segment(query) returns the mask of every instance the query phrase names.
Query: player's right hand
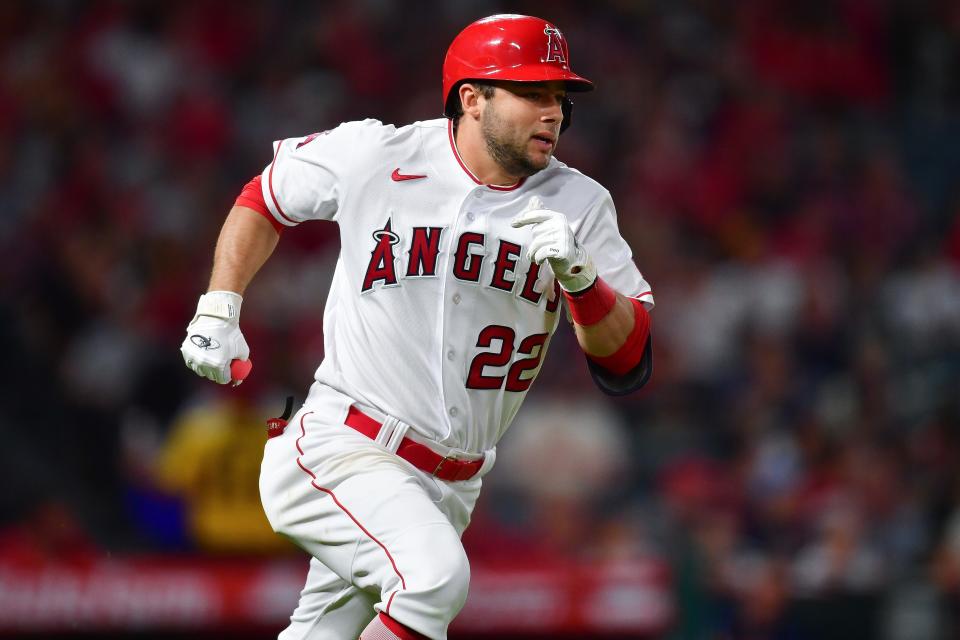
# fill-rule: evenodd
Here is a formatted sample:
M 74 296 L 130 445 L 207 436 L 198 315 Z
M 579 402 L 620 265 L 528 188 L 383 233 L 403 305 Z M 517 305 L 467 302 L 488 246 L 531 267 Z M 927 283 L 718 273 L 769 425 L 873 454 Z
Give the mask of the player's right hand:
M 515 216 L 511 221 L 511 226 L 515 228 L 530 226 L 532 231 L 530 243 L 527 250 L 527 258 L 538 264 L 549 261 L 553 273 L 562 288 L 572 294 L 591 287 L 598 275 L 592 261 L 578 241 L 564 214 L 556 211 L 545 208 L 539 197 L 532 196 L 523 212 Z
M 220 384 L 232 382 L 231 365 L 234 360 L 249 360 L 249 348 L 239 326 L 239 315 L 242 299 L 241 295 L 227 291 L 213 291 L 205 294 L 199 300 L 196 314 L 187 327 L 187 335 L 181 346 L 181 353 L 187 366 L 197 374 Z M 233 380 L 234 387 L 242 382 L 242 378 Z

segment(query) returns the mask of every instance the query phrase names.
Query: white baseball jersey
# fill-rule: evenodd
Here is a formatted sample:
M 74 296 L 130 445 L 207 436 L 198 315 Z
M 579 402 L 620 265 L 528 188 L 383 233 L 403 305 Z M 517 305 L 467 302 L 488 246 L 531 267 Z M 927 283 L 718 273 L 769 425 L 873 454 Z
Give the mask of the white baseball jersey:
M 510 220 L 523 210 L 532 194 L 540 197 L 545 207 L 565 214 L 577 238 L 595 262 L 599 275 L 617 291 L 654 306 L 650 288 L 632 261 L 631 250 L 619 234 L 611 196 L 600 184 L 553 158 L 546 169 L 510 187 L 482 185 L 459 158 L 449 120 L 439 118 L 398 128 L 372 120 L 345 123 L 330 131 L 276 142 L 274 159 L 262 173 L 263 196 L 274 218 L 289 227 L 308 220 L 333 220 L 340 226 L 341 248 L 323 320 L 325 355 L 315 380 L 411 425 L 421 437 L 472 454 L 492 449 L 510 424 L 540 368 L 560 315 L 561 293 L 546 262 L 541 267 L 524 258 L 531 229 L 510 227 Z

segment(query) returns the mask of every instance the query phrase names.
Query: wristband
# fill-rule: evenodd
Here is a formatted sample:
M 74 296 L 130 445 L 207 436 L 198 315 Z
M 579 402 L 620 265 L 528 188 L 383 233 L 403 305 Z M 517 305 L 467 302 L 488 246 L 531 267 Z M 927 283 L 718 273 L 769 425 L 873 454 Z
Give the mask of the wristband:
M 601 279 L 597 277 L 589 288 L 576 293 L 572 293 L 565 290 L 563 292 L 568 304 L 569 309 L 575 323 L 582 326 L 589 326 L 595 324 L 604 318 L 613 308 L 616 302 L 616 292 Z

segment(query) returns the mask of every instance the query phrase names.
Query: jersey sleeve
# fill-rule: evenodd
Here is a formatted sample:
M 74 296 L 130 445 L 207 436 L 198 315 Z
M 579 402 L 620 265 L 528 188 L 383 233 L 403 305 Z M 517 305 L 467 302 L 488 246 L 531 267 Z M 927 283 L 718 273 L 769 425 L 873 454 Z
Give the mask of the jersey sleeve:
M 633 260 L 632 251 L 620 234 L 617 222 L 616 211 L 610 194 L 604 190 L 603 195 L 590 210 L 575 235 L 593 261 L 599 276 L 615 290 L 625 296 L 640 300 L 648 311 L 654 308 L 654 300 L 651 287 L 641 274 Z
M 353 168 L 359 165 L 378 148 L 385 128 L 378 120 L 344 123 L 333 129 L 300 137 L 284 139 L 273 143 L 274 155 L 272 162 L 263 170 L 261 181 L 264 200 L 272 216 L 282 225 L 291 226 L 310 220 L 337 220 L 340 203 L 351 188 L 351 176 L 357 175 Z

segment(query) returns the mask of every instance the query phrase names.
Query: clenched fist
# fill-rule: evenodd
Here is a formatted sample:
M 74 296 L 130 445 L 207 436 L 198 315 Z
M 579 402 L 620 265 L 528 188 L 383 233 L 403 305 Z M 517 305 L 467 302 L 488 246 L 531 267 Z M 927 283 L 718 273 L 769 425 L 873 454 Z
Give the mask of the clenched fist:
M 187 327 L 187 334 L 180 350 L 187 366 L 199 375 L 221 384 L 232 383 L 238 386 L 249 371 L 249 348 L 239 328 L 239 316 L 242 300 L 241 295 L 228 291 L 212 291 L 201 296 L 195 316 Z

